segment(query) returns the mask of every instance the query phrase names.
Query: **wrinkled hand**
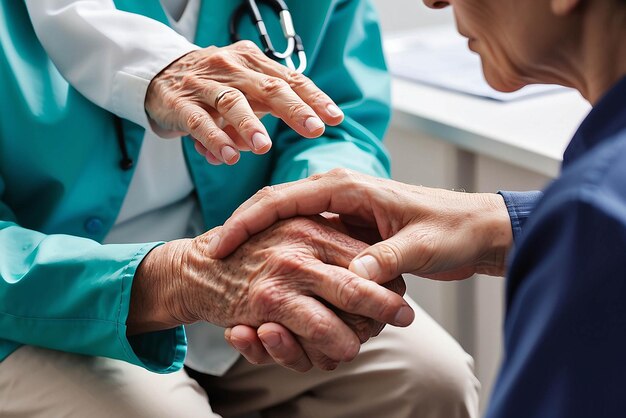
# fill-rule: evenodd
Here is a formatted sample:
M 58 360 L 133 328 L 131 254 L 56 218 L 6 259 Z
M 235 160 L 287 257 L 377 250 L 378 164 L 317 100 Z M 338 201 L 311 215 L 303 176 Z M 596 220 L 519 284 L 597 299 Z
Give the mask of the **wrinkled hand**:
M 309 79 L 268 58 L 252 41 L 241 41 L 232 45 L 220 48 L 210 47 L 191 52 L 171 64 L 151 81 L 146 95 L 145 108 L 152 121 L 160 128 L 182 134 L 190 134 L 196 141 L 196 148 L 212 164 L 236 164 L 242 151 L 250 150 L 261 155 L 271 148 L 271 140 L 259 117 L 269 113 L 279 118 L 305 138 L 315 138 L 322 135 L 326 124 L 334 126 L 342 122 L 343 114 L 336 104 Z
M 375 178 L 342 169 L 296 182 L 265 188 L 242 205 L 225 224 L 216 239 L 212 254 L 216 257 L 224 257 L 252 234 L 262 230 L 278 220 L 297 215 L 308 215 L 327 211 L 339 214 L 345 224 L 377 231 L 383 240 L 364 250 L 350 263 L 350 271 L 380 283 L 408 272 L 438 280 L 460 280 L 477 273 L 502 276 L 505 272 L 506 258 L 512 243 L 510 218 L 502 197 L 496 194 L 471 194 L 409 185 L 389 180 Z
M 223 260 L 213 260 L 208 255 L 214 230 L 192 240 L 175 241 L 156 248 L 142 262 L 133 286 L 133 293 L 139 300 L 134 303 L 132 297 L 129 324 L 132 333 L 149 331 L 150 327 L 141 326 L 141 311 L 155 305 L 164 307 L 159 324 L 160 329 L 202 320 L 224 327 L 230 327 L 241 324 L 256 328 L 265 323 L 280 324 L 290 331 L 305 354 L 289 367 L 307 371 L 312 365 L 324 369 L 333 369 L 339 362 L 352 360 L 358 352 L 361 342 L 378 333 L 384 323 L 406 326 L 412 322 L 414 313 L 401 296 L 404 292 L 404 284 L 401 278 L 396 278 L 386 285 L 394 291 L 357 276 L 346 269 L 353 257 L 364 249 L 366 245 L 312 219 L 297 218 L 281 222 L 252 237 L 231 255 Z M 156 296 L 146 295 L 152 288 L 156 288 Z M 142 279 L 148 285 L 142 286 Z

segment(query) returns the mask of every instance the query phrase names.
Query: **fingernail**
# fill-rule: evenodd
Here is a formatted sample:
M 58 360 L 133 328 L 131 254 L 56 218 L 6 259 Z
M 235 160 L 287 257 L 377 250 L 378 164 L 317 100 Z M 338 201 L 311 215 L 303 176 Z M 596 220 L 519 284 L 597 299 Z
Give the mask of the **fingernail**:
M 309 117 L 305 122 L 305 127 L 310 133 L 314 133 L 322 129 L 324 129 L 325 125 L 324 124 L 319 118 L 315 117 Z
M 264 345 L 270 348 L 274 348 L 280 345 L 282 341 L 280 334 L 279 334 L 275 332 L 270 332 L 259 336 Z
M 210 238 L 208 242 L 207 247 L 209 254 L 213 255 L 216 253 L 221 239 L 219 235 L 216 233 Z
M 264 148 L 268 146 L 271 142 L 268 137 L 261 133 L 257 132 L 252 137 L 252 142 L 255 149 L 255 150 L 259 150 Z
M 240 351 L 245 350 L 250 347 L 250 343 L 244 340 L 242 340 L 235 338 L 231 338 L 230 342 L 236 349 Z
M 221 151 L 221 155 L 224 161 L 228 163 L 231 163 L 236 161 L 238 154 L 235 150 L 235 149 L 229 146 L 224 146 Z
M 351 270 L 356 274 L 366 279 L 371 280 L 376 277 L 379 270 L 378 264 L 376 260 L 373 256 L 369 255 L 364 256 L 359 258 L 352 261 Z
M 328 114 L 332 117 L 338 117 L 343 116 L 343 112 L 341 111 L 339 107 L 334 104 L 329 104 L 326 109 L 327 109 Z
M 403 306 L 398 312 L 395 317 L 393 325 L 400 326 L 407 326 L 411 324 L 414 318 L 414 312 L 409 306 Z

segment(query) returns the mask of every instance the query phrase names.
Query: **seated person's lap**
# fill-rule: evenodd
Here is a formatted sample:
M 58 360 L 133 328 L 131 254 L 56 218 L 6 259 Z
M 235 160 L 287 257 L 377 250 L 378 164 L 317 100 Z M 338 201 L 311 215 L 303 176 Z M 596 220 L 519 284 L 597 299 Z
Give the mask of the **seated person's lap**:
M 0 364 L 0 415 L 17 417 L 80 416 L 95 418 L 110 416 L 156 417 L 214 417 L 209 401 L 215 411 L 228 416 L 264 409 L 268 416 L 312 416 L 337 417 L 341 416 L 434 417 L 472 417 L 478 414 L 478 384 L 472 372 L 472 360 L 447 333 L 419 308 L 415 307 L 417 320 L 409 327 L 404 329 L 387 326 L 381 334 L 363 346 L 359 355 L 353 362 L 341 365 L 333 372 L 313 371 L 302 374 L 293 372 L 276 365 L 254 366 L 241 359 L 224 377 L 213 377 L 190 372 L 197 382 L 184 371 L 166 375 L 158 375 L 120 361 L 100 358 L 93 358 L 23 346 Z

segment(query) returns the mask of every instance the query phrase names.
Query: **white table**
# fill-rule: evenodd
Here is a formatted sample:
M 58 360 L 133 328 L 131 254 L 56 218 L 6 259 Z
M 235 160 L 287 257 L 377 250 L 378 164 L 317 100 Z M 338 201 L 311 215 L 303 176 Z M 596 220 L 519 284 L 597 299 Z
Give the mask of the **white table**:
M 443 90 L 396 78 L 393 81 L 393 98 L 394 124 L 434 136 L 473 153 L 490 157 L 551 177 L 557 176 L 563 152 L 576 129 L 591 107 L 576 91 L 566 91 L 530 97 L 510 102 L 500 102 Z

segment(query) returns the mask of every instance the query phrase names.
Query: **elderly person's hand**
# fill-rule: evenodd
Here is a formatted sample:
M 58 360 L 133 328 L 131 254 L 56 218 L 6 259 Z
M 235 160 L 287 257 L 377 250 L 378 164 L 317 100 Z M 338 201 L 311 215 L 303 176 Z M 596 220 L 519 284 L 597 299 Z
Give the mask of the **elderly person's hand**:
M 212 256 L 223 258 L 250 236 L 280 220 L 299 215 L 308 215 L 326 212 L 337 213 L 351 235 L 375 244 L 363 250 L 350 264 L 350 270 L 363 277 L 382 283 L 407 272 L 439 280 L 454 280 L 466 278 L 476 273 L 503 275 L 508 251 L 512 243 L 512 232 L 507 209 L 501 196 L 494 194 L 472 194 L 414 186 L 369 176 L 338 168 L 324 175 L 316 175 L 301 181 L 265 188 L 242 205 L 225 224 L 216 237 L 212 247 Z M 243 324 L 226 330 L 225 338 L 251 362 L 260 363 L 275 361 L 281 364 L 292 364 L 304 355 L 304 349 L 290 331 L 279 323 L 265 323 L 257 329 Z
M 342 122 L 344 116 L 338 106 L 309 79 L 268 58 L 252 41 L 242 41 L 226 47 L 209 47 L 191 52 L 171 64 L 151 81 L 145 100 L 145 110 L 158 128 L 182 134 L 191 134 L 196 141 L 196 148 L 212 164 L 235 164 L 239 158 L 239 151 L 250 150 L 258 155 L 267 152 L 271 146 L 271 140 L 259 116 L 270 113 L 280 119 L 305 138 L 316 138 L 323 134 L 325 125 L 337 125 Z
M 361 252 L 350 265 L 350 270 L 364 277 L 381 283 L 408 272 L 439 280 L 455 280 L 467 278 L 476 273 L 504 275 L 507 255 L 512 243 L 512 231 L 507 209 L 501 196 L 494 194 L 479 194 L 456 192 L 410 185 L 360 174 L 342 169 L 296 182 L 265 188 L 242 205 L 224 225 L 219 234 L 212 255 L 219 258 L 227 255 L 250 236 L 280 220 L 298 215 L 309 215 L 327 211 L 339 214 L 345 224 L 378 232 L 383 240 Z
M 360 343 L 381 331 L 381 322 L 405 327 L 412 322 L 414 313 L 401 296 L 405 288 L 400 278 L 388 284 L 395 292 L 358 276 L 344 268 L 366 245 L 326 225 L 307 218 L 297 218 L 277 224 L 252 238 L 224 260 L 210 259 L 208 249 L 215 234 L 214 230 L 194 239 L 173 241 L 155 249 L 142 261 L 133 284 L 128 326 L 129 335 L 173 327 L 177 325 L 203 321 L 226 327 L 242 324 L 257 327 L 266 322 L 280 323 L 294 334 L 306 353 L 287 365 L 298 370 L 308 370 L 312 364 L 323 369 L 333 369 L 339 362 L 352 360 L 359 351 Z M 332 309 L 343 311 L 340 319 Z

